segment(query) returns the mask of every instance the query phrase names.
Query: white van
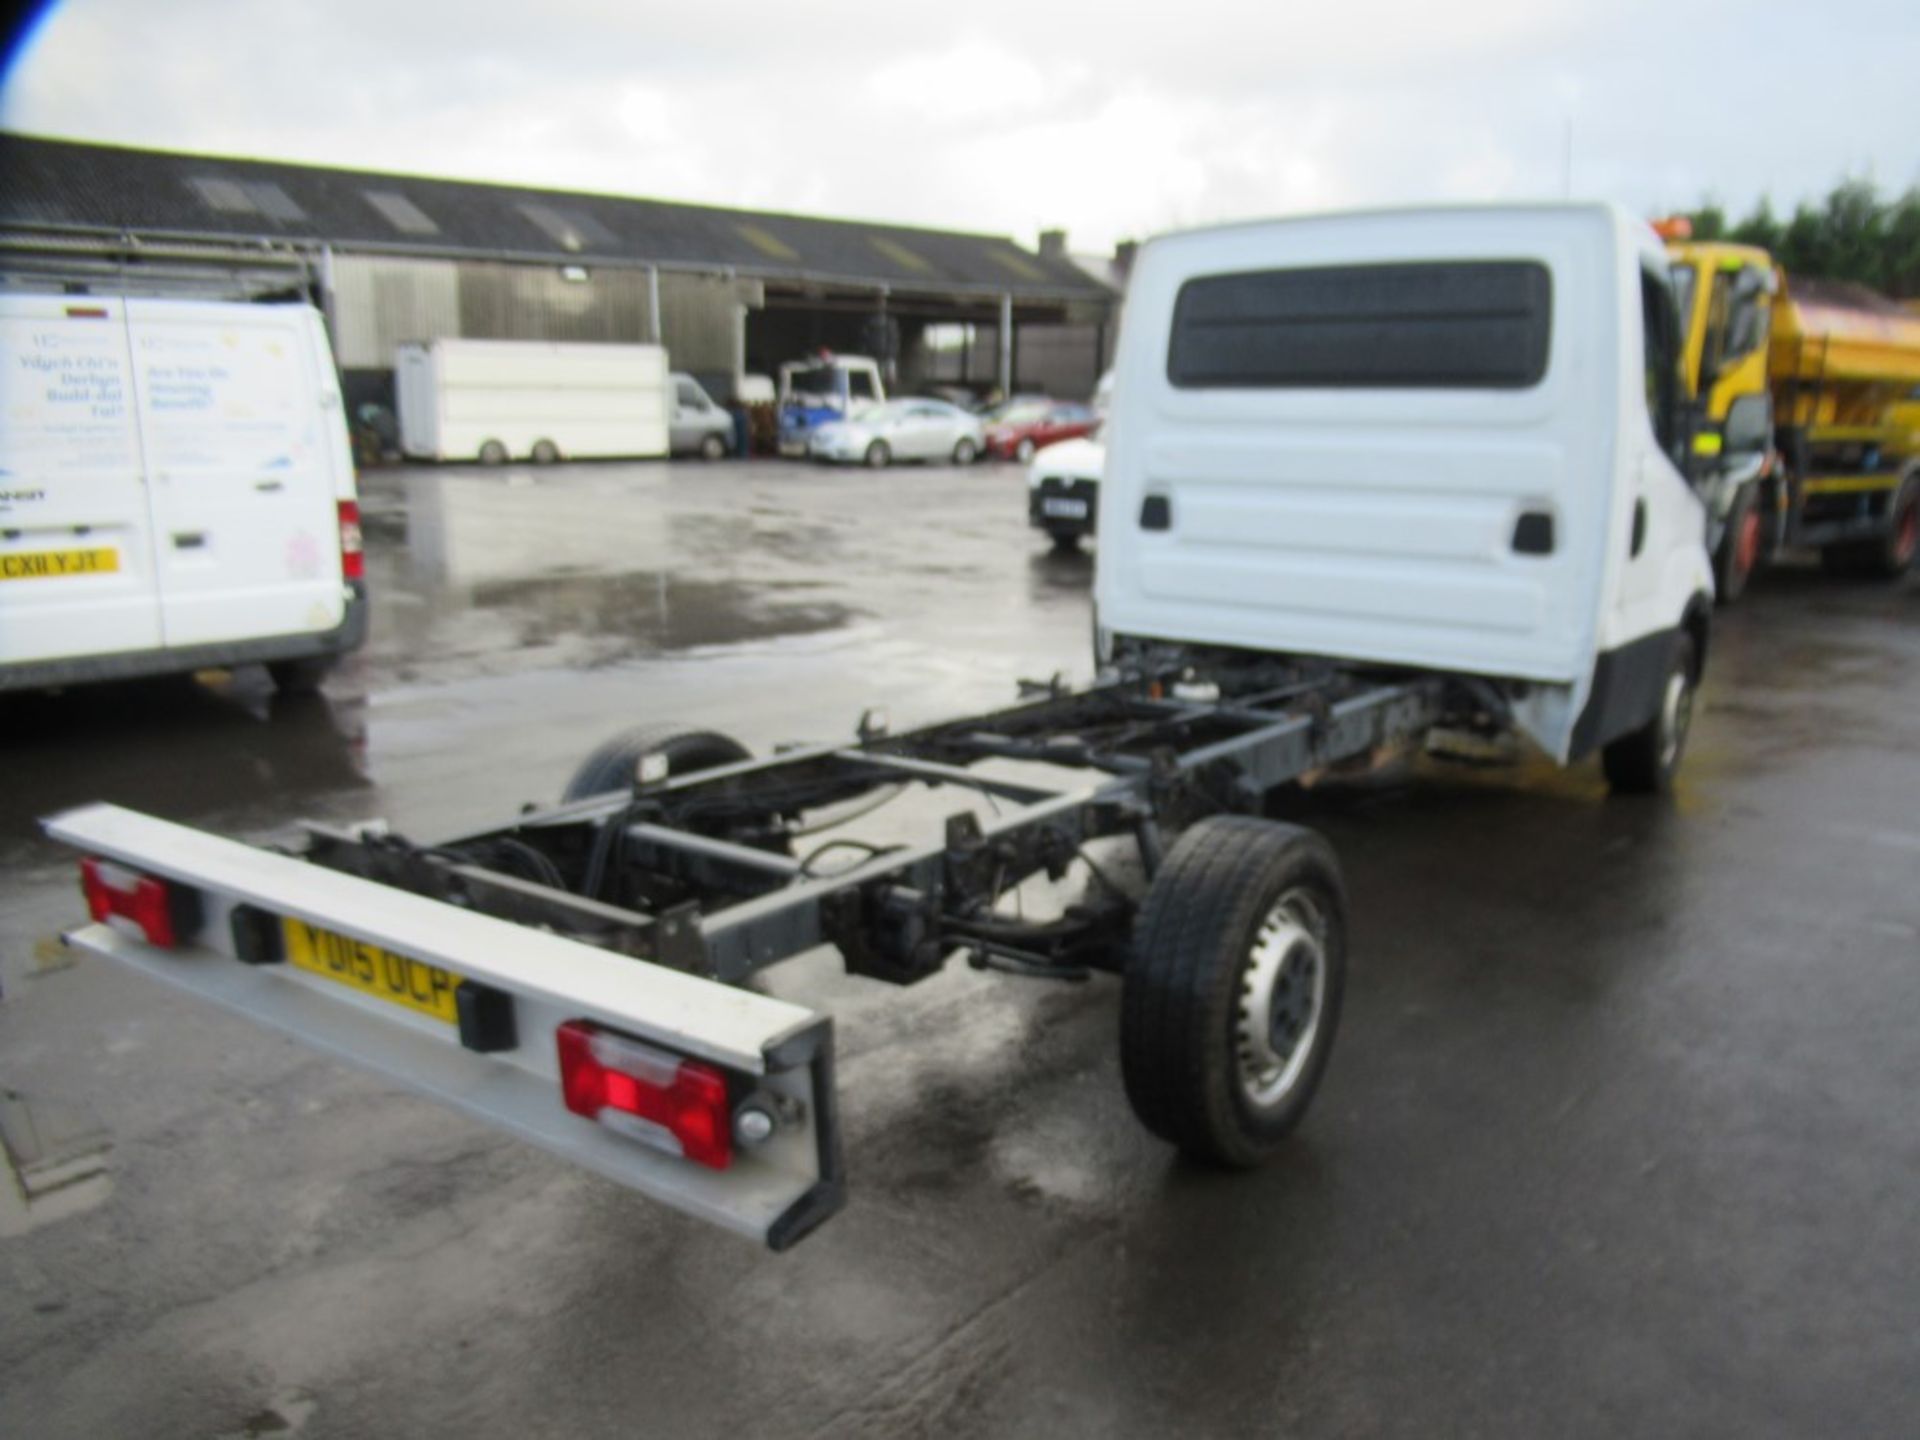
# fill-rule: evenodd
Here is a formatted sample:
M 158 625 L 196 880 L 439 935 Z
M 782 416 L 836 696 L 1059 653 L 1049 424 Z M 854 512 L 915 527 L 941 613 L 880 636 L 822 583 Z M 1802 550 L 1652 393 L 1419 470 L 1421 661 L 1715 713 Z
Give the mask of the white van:
M 283 689 L 312 689 L 333 663 L 365 638 L 366 610 L 357 495 L 338 382 L 320 315 L 308 306 L 74 296 L 0 296 L 0 664 L 0 690 L 53 687 L 94 680 L 264 662 Z
M 489 340 L 447 338 L 397 346 L 395 368 L 396 398 L 402 450 L 409 458 L 498 464 L 517 458 L 546 464 L 563 458 L 664 457 L 669 451 L 669 383 L 666 351 L 659 345 Z
M 1603 746 L 1617 785 L 1649 789 L 1648 763 L 1679 754 L 1649 735 L 1681 735 L 1705 650 L 1712 583 L 1703 506 L 1679 467 L 1687 443 L 1668 260 L 1649 226 L 1624 211 L 1592 203 L 1348 214 L 1220 227 L 1157 239 L 1143 249 L 1131 284 L 1099 499 L 1098 626 L 1106 648 L 1162 640 L 1321 656 L 1485 677 L 1515 725 L 1563 763 Z

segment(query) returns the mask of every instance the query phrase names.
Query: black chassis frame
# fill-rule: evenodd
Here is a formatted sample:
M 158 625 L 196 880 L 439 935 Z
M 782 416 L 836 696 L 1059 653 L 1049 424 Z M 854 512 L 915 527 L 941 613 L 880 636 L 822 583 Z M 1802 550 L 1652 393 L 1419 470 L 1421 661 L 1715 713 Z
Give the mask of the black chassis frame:
M 1149 877 L 1158 866 L 1167 834 L 1215 812 L 1260 813 L 1276 786 L 1416 740 L 1438 723 L 1488 729 L 1504 722 L 1499 698 L 1485 682 L 1235 652 L 1143 646 L 1087 689 L 1023 681 L 1019 705 L 890 736 L 863 722 L 857 744 L 810 746 L 553 807 L 529 807 L 510 824 L 418 846 L 376 824 L 349 829 L 306 825 L 305 858 L 326 866 L 724 982 L 742 983 L 757 970 L 830 942 L 852 972 L 902 984 L 926 978 L 959 951 L 977 965 L 1065 980 L 1123 966 L 1133 904 L 1095 865 L 1086 900 L 1051 922 L 1025 922 L 995 912 L 1008 888 L 1042 870 L 1059 880 L 1092 839 L 1131 834 Z M 797 858 L 790 848 L 800 815 L 910 783 L 960 787 L 989 797 L 995 813 L 984 822 L 972 808 L 950 815 L 940 838 L 918 846 L 878 847 L 844 837 Z M 1089 781 L 1071 789 L 990 777 L 967 767 L 998 756 L 1090 773 Z M 829 851 L 860 856 L 825 873 L 816 867 Z

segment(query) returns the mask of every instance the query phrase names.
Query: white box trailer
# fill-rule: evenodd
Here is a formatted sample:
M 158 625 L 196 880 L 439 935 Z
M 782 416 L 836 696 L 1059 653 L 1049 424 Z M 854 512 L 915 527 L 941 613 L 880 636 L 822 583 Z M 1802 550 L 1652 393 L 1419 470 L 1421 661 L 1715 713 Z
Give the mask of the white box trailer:
M 671 403 L 666 351 L 658 345 L 449 339 L 399 345 L 394 368 L 402 453 L 415 459 L 498 463 L 520 458 L 542 463 L 568 458 L 659 457 L 668 454 Z
M 1616 790 L 1664 792 L 1681 762 L 1712 609 L 1704 509 L 1674 460 L 1685 453 L 1675 313 L 1661 247 L 1643 224 L 1607 207 L 1562 205 L 1329 217 L 1219 229 L 1150 242 L 1134 270 L 1101 491 L 1098 640 L 1106 664 L 1092 686 L 1030 685 L 1017 705 L 896 734 L 869 714 L 853 739 L 752 757 L 725 736 L 668 724 L 628 731 L 588 754 L 558 804 L 521 809 L 498 825 L 414 846 L 380 825 L 309 827 L 298 853 L 267 853 L 100 804 L 51 818 L 48 833 L 79 850 L 90 916 L 69 940 L 300 1036 L 687 1211 L 783 1248 L 832 1215 L 844 1198 L 829 1017 L 752 991 L 756 971 L 825 944 L 854 975 L 910 985 L 963 953 L 974 966 L 1054 981 L 1119 975 L 1120 1074 L 1147 1129 L 1207 1163 L 1247 1167 L 1279 1153 L 1325 1074 L 1341 1009 L 1349 919 L 1337 857 L 1320 835 L 1267 817 L 1288 784 L 1455 732 L 1529 734 L 1562 760 L 1599 747 Z M 945 822 L 916 843 L 878 843 L 856 831 L 875 798 L 915 786 L 941 792 Z M 1088 886 L 1057 915 L 1021 908 L 1014 895 L 1028 876 L 1063 878 L 1084 862 Z M 1084 851 L 1095 840 L 1131 842 L 1150 881 L 1143 898 Z
M 60 295 L 10 295 L 0 299 L 0 690 L 60 686 L 95 680 L 262 662 L 284 688 L 310 689 L 338 657 L 362 643 L 367 621 L 356 487 L 337 376 L 320 315 L 309 306 Z

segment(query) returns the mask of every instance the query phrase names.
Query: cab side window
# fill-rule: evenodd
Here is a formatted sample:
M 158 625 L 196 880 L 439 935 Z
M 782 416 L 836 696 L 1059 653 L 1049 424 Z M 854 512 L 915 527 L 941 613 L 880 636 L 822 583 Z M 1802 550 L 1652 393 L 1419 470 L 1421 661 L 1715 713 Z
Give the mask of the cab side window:
M 1678 324 L 1671 289 L 1665 277 L 1641 270 L 1643 320 L 1645 397 L 1655 439 L 1677 467 L 1684 468 L 1685 459 L 1681 420 L 1682 404 Z

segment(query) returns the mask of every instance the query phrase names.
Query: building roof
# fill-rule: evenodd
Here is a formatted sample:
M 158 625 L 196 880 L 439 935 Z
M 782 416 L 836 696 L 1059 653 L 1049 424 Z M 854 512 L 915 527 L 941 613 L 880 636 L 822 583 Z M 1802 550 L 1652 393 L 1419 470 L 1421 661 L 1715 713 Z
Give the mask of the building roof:
M 83 228 L 157 237 L 329 244 L 341 250 L 520 259 L 565 264 L 616 263 L 734 270 L 747 275 L 886 286 L 902 292 L 976 292 L 1036 297 L 1103 299 L 1110 293 L 1067 260 L 1041 256 L 1001 237 L 553 190 L 141 149 L 0 133 L 0 228 Z

